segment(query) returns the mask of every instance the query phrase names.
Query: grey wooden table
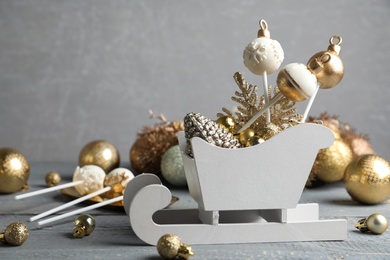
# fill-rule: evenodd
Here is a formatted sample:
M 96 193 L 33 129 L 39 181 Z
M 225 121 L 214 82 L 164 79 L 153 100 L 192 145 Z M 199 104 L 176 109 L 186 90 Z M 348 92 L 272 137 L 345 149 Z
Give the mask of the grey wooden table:
M 70 217 L 48 225 L 42 228 L 37 228 L 36 222 L 27 222 L 30 217 L 69 201 L 71 199 L 58 192 L 54 192 L 42 196 L 16 201 L 14 199 L 15 194 L 0 195 L 0 228 L 4 229 L 10 223 L 14 221 L 24 222 L 29 228 L 30 232 L 29 238 L 22 246 L 14 247 L 0 244 L 0 259 L 28 259 L 32 258 L 45 259 L 71 258 L 76 259 L 159 259 L 156 247 L 145 244 L 133 232 L 128 219 L 124 211 L 116 211 L 105 209 L 92 210 L 87 212 L 95 217 L 97 224 L 95 231 L 89 236 L 81 239 L 75 239 L 72 235 L 73 222 L 76 217 Z M 383 213 L 388 219 L 390 215 L 390 208 L 388 203 L 372 206 L 362 206 L 351 200 L 342 183 L 338 183 L 311 189 L 305 190 L 301 198 L 301 203 L 320 203 L 320 218 L 345 218 L 348 222 L 347 240 L 343 241 L 318 242 L 270 243 L 211 245 L 193 245 L 194 256 L 189 259 L 269 259 L 274 258 L 321 259 L 390 258 L 390 235 L 388 231 L 381 235 L 364 234 L 355 229 L 354 225 L 358 220 L 375 212 Z M 70 181 L 75 165 L 71 163 L 31 163 L 30 187 L 29 191 L 40 189 L 46 186 L 44 179 L 47 172 L 54 170 L 60 172 L 63 178 L 63 182 Z M 185 189 L 179 190 L 173 189 L 172 194 L 179 197 L 179 201 L 172 206 L 179 208 L 194 207 L 196 204 Z M 71 208 L 74 209 L 86 206 L 81 204 Z

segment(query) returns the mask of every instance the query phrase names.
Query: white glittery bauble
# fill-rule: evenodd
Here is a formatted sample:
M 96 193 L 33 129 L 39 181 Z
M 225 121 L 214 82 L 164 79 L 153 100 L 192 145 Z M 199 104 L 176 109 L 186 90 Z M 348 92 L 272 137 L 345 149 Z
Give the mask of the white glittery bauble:
M 183 163 L 180 150 L 179 145 L 175 145 L 168 149 L 164 154 L 161 161 L 161 169 L 164 179 L 174 186 L 183 186 L 187 184 Z
M 106 176 L 106 179 L 115 178 L 123 174 L 125 175 L 123 176 L 128 178 L 124 180 L 121 183 L 122 187 L 124 187 L 125 188 L 130 180 L 134 178 L 134 174 L 129 170 L 125 168 L 117 168 L 113 170 Z
M 73 175 L 73 182 L 78 181 L 83 181 L 83 183 L 79 185 L 75 186 L 75 188 L 79 193 L 81 196 L 103 189 L 104 185 L 104 182 L 106 175 L 104 171 L 101 167 L 93 165 L 86 165 L 82 167 L 77 166 L 75 171 Z
M 262 38 L 257 38 L 247 45 L 243 53 L 244 65 L 253 73 L 257 75 L 262 75 L 265 70 L 269 75 L 277 70 L 278 70 L 280 66 L 284 59 L 284 52 L 281 46 L 278 41 L 270 39 L 271 38 L 261 37 Z

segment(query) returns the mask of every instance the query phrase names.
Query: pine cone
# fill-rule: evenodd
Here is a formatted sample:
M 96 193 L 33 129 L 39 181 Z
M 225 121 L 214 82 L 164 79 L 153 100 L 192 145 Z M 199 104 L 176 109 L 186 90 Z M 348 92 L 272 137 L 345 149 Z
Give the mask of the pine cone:
M 190 113 L 185 116 L 184 121 L 185 136 L 187 140 L 186 154 L 193 157 L 192 149 L 190 139 L 194 137 L 198 137 L 214 145 L 221 147 L 228 148 L 232 149 L 242 147 L 238 139 L 234 138 L 234 136 L 223 127 L 219 125 L 213 121 L 205 117 L 199 113 Z

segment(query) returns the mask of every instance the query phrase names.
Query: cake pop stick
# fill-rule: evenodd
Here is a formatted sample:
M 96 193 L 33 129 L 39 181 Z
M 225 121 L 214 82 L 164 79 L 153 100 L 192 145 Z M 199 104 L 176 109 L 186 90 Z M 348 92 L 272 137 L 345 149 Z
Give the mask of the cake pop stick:
M 280 99 L 284 96 L 290 100 L 297 102 L 305 100 L 314 95 L 316 89 L 317 83 L 317 79 L 313 73 L 303 64 L 297 63 L 291 63 L 284 67 L 279 73 L 277 79 L 277 85 L 280 91 L 276 96 L 275 96 L 259 111 L 245 124 L 236 132 L 238 133 L 242 132 L 255 122 L 264 112 L 273 105 Z
M 327 51 L 322 51 L 315 54 L 310 58 L 307 64 L 308 69 L 316 76 L 318 82 L 317 89 L 315 93 L 310 99 L 308 103 L 300 123 L 304 123 L 315 98 L 319 88 L 323 89 L 327 89 L 335 87 L 342 79 L 344 74 L 344 66 L 342 61 L 339 55 L 340 55 L 342 39 L 340 36 L 332 36 L 329 41 L 330 45 L 328 47 Z M 335 38 L 339 42 L 335 43 Z
M 34 221 L 42 218 L 77 204 L 86 200 L 107 192 L 111 191 L 122 194 L 128 183 L 133 177 L 134 179 L 134 174 L 130 170 L 123 168 L 118 168 L 111 171 L 105 178 L 104 184 L 106 187 L 91 193 L 72 201 L 42 213 L 30 218 L 29 221 Z
M 38 222 L 38 226 L 41 227 L 49 223 L 50 223 L 75 215 L 94 209 L 108 205 L 119 201 L 123 200 L 123 195 L 98 203 L 73 211 L 67 213 L 51 218 L 43 220 Z
M 278 41 L 270 39 L 270 31 L 268 30 L 268 26 L 265 20 L 261 19 L 259 22 L 260 29 L 258 32 L 258 37 L 248 44 L 245 49 L 243 54 L 244 64 L 252 73 L 263 76 L 263 85 L 265 101 L 265 106 L 269 102 L 268 83 L 267 75 L 272 73 L 277 70 L 280 66 L 284 58 L 284 53 L 282 48 Z M 268 124 L 270 121 L 270 112 L 267 108 L 266 120 Z
M 103 185 L 104 179 L 106 175 L 102 168 L 98 166 L 92 165 L 87 165 L 80 168 L 78 165 L 73 175 L 73 181 L 69 183 L 48 188 L 15 196 L 16 200 L 22 199 L 50 192 L 66 188 L 73 187 L 82 195 L 96 191 L 102 189 Z

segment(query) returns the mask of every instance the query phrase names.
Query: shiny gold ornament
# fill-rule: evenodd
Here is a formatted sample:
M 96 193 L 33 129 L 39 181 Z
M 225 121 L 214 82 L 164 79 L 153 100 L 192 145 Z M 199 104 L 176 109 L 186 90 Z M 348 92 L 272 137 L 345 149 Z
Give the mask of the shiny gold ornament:
M 21 245 L 28 239 L 29 231 L 26 225 L 20 222 L 14 222 L 7 226 L 7 227 L 4 231 L 0 233 L 0 242 L 6 244 L 14 246 L 18 246 Z
M 106 174 L 112 170 L 118 167 L 120 162 L 120 158 L 118 150 L 112 144 L 107 141 L 101 140 L 95 140 L 85 145 L 82 149 L 79 155 L 79 166 L 82 167 L 86 165 L 95 165 L 100 167 L 104 170 Z
M 54 171 L 51 171 L 46 175 L 45 180 L 48 187 L 50 187 L 57 186 L 61 181 L 61 177 L 59 173 Z
M 235 122 L 233 118 L 229 116 L 220 116 L 216 121 L 217 124 L 222 126 L 226 128 L 230 133 L 234 133 L 235 127 Z
M 160 165 L 163 154 L 171 147 L 178 144 L 178 132 L 185 130 L 183 122 L 179 121 L 168 122 L 163 115 L 157 116 L 150 110 L 151 118 L 158 118 L 163 122 L 144 127 L 142 131 L 138 132 L 137 139 L 132 146 L 129 154 L 131 165 L 134 169 L 136 171 L 140 173 L 146 172 L 151 173 L 160 173 L 161 171 Z
M 363 204 L 378 204 L 388 199 L 390 195 L 390 163 L 378 155 L 370 154 L 372 155 L 363 155 L 353 160 L 348 166 L 345 171 L 344 180 L 346 189 L 353 200 Z
M 327 182 L 334 182 L 339 181 L 343 179 L 345 169 L 352 160 L 353 158 L 352 152 L 350 148 L 346 143 L 339 139 L 336 139 L 330 147 L 320 150 L 317 156 L 315 165 L 317 173 L 315 177 L 322 181 Z
M 373 213 L 375 214 L 371 214 L 368 218 L 366 218 L 359 220 L 355 227 L 364 233 L 368 231 L 369 231 L 374 234 L 381 234 L 385 232 L 388 228 L 388 222 L 386 218 L 386 217 L 381 214 L 377 213 Z
M 247 147 L 257 145 L 262 143 L 266 141 L 265 140 L 257 136 L 253 136 L 253 137 L 249 139 L 249 140 L 246 144 L 245 146 Z
M 168 234 L 164 235 L 159 239 L 157 244 L 157 248 L 159 255 L 165 259 L 174 259 L 177 257 L 183 258 L 184 259 L 188 259 L 189 257 L 195 255 L 193 254 L 191 246 L 181 243 L 180 239 L 177 235 L 171 234 Z
M 0 193 L 11 193 L 19 191 L 26 188 L 29 184 L 27 183 L 30 173 L 30 167 L 28 162 L 24 155 L 18 151 L 14 149 L 10 148 L 0 148 Z
M 330 44 L 327 51 L 322 51 L 315 54 L 309 59 L 307 66 L 310 71 L 316 76 L 320 88 L 325 89 L 333 88 L 335 86 L 341 81 L 344 75 L 344 66 L 342 61 L 339 55 L 340 54 L 342 39 L 340 36 L 332 36 L 329 41 Z
M 243 131 L 239 134 L 239 140 L 241 144 L 246 146 L 246 145 L 249 141 L 250 139 L 254 137 L 256 133 L 255 132 L 253 129 L 249 129 L 249 128 Z
M 79 216 L 75 219 L 73 231 L 73 236 L 77 238 L 82 238 L 89 235 L 94 231 L 96 224 L 95 220 L 91 215 L 87 214 L 83 214 Z

